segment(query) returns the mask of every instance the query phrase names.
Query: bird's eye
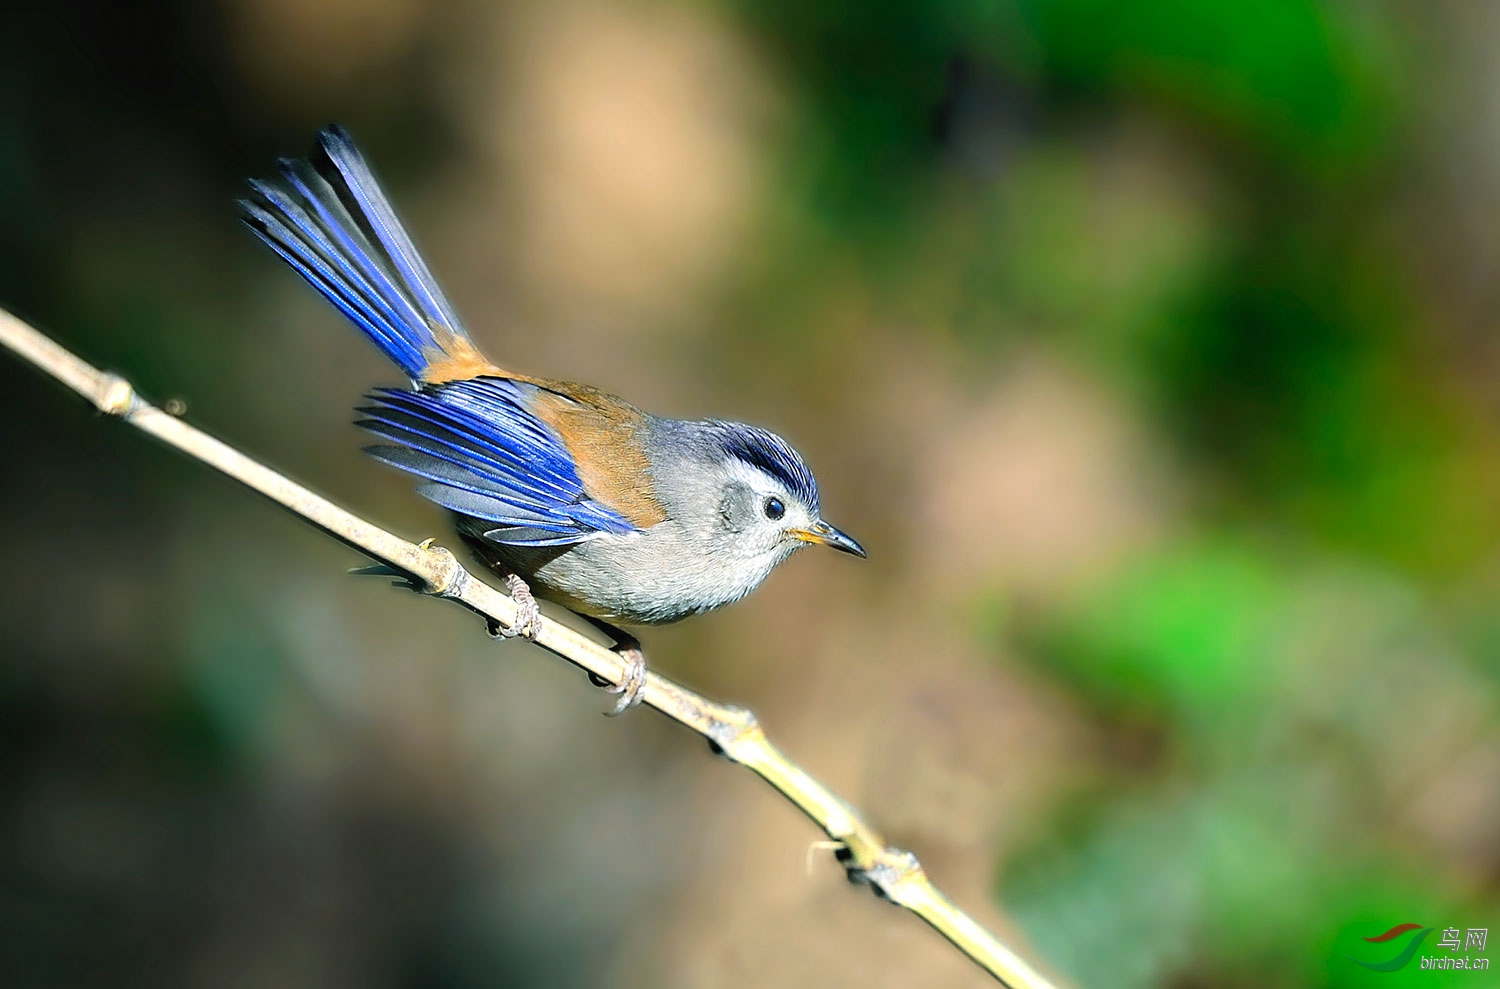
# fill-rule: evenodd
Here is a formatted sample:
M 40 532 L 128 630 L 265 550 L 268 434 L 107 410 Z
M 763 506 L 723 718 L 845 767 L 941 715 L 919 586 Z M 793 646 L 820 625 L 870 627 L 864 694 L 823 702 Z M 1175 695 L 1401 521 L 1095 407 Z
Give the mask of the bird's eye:
M 778 498 L 773 496 L 767 498 L 763 504 L 763 510 L 766 517 L 773 521 L 781 519 L 785 513 L 785 504 Z

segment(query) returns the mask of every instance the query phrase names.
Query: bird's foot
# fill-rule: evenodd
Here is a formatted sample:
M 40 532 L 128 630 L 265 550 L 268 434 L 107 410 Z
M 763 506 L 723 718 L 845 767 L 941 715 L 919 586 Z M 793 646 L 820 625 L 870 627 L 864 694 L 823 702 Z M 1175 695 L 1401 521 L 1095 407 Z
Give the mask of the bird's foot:
M 504 578 L 507 589 L 516 607 L 516 621 L 508 628 L 501 628 L 498 633 L 501 638 L 523 637 L 534 641 L 540 631 L 540 622 L 541 616 L 539 606 L 526 581 L 518 575 L 509 572 Z
M 643 653 L 639 641 L 627 633 L 611 627 L 610 631 L 618 640 L 613 650 L 625 663 L 624 675 L 618 684 L 613 684 L 589 672 L 590 681 L 610 693 L 620 695 L 613 710 L 606 712 L 606 716 L 615 717 L 640 704 L 643 697 L 647 671 Z

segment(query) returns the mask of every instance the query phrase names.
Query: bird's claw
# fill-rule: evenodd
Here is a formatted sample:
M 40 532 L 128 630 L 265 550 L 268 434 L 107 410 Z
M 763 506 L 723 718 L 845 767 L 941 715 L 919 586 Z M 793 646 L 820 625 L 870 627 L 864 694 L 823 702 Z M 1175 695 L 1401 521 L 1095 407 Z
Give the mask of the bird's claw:
M 505 581 L 508 591 L 516 607 L 516 617 L 514 623 L 508 628 L 500 628 L 498 637 L 505 638 L 522 637 L 531 640 L 535 640 L 540 631 L 540 610 L 537 602 L 524 579 L 515 574 L 506 574 Z
M 613 651 L 623 659 L 625 667 L 621 681 L 614 685 L 590 672 L 589 679 L 609 693 L 620 695 L 614 708 L 605 715 L 615 717 L 640 704 L 643 698 L 647 671 L 643 653 L 638 643 L 632 639 L 615 647 Z

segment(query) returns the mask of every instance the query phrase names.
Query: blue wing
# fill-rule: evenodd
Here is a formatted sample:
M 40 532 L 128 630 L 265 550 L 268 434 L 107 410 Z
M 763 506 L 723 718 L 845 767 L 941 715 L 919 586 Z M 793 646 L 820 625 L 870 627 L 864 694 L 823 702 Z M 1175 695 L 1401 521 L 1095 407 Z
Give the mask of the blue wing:
M 476 378 L 413 391 L 381 388 L 368 397 L 375 403 L 358 410 L 366 416 L 358 425 L 393 444 L 365 448 L 377 459 L 427 480 L 416 489 L 425 497 L 455 512 L 495 523 L 485 538 L 504 544 L 528 546 L 565 546 L 602 534 L 639 531 L 620 514 L 587 496 L 571 456 L 556 434 L 527 410 L 527 399 L 534 386 L 499 378 Z

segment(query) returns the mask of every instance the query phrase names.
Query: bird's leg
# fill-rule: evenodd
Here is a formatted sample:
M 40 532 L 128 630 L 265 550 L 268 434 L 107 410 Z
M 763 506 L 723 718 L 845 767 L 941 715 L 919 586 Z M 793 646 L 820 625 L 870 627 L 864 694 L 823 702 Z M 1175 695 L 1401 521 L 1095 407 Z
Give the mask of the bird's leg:
M 459 535 L 475 557 L 484 567 L 503 579 L 508 592 L 516 607 L 515 620 L 509 628 L 491 619 L 489 632 L 492 637 L 504 639 L 519 637 L 535 640 L 540 631 L 540 608 L 526 581 L 495 554 L 492 546 L 459 526 Z
M 523 637 L 529 639 L 535 639 L 540 630 L 540 610 L 537 602 L 525 580 L 513 572 L 506 572 L 503 577 L 509 593 L 516 607 L 516 620 L 512 626 L 500 630 L 499 635 L 503 638 Z
M 620 695 L 613 710 L 606 714 L 612 718 L 641 703 L 646 680 L 646 664 L 639 640 L 629 633 L 605 621 L 588 616 L 584 617 L 616 642 L 612 649 L 627 663 L 624 675 L 619 684 L 612 684 L 593 673 L 588 674 L 591 682 L 611 693 Z

